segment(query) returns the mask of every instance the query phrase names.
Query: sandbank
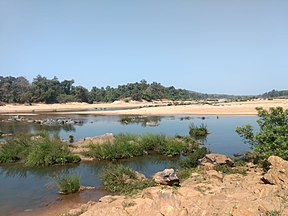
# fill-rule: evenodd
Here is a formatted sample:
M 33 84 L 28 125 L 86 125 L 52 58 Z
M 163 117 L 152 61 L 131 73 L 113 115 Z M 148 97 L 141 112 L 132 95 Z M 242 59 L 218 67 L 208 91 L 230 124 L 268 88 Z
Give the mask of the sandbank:
M 78 114 L 101 115 L 257 115 L 256 107 L 262 107 L 266 109 L 279 106 L 288 109 L 288 99 L 276 99 L 272 100 L 257 100 L 241 102 L 214 103 L 208 104 L 196 102 L 188 105 L 171 105 L 171 103 L 167 101 L 163 102 L 133 102 L 127 103 L 120 101 L 112 103 L 101 103 L 97 104 L 77 103 L 55 104 L 34 104 L 30 105 L 8 104 L 0 107 L 0 115 L 9 114 L 26 114 L 24 115 L 32 114 L 36 114 L 52 112 L 59 115 Z

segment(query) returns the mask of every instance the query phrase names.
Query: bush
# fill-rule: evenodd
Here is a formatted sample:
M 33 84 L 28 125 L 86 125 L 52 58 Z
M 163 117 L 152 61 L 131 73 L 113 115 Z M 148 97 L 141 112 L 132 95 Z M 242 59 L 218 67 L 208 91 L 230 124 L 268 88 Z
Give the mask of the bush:
M 59 189 L 59 192 L 63 194 L 73 193 L 79 191 L 80 187 L 80 175 L 74 174 L 63 174 L 65 175 L 57 176 L 55 179 L 56 182 Z
M 155 184 L 153 181 L 149 180 L 139 180 L 135 172 L 129 168 L 122 165 L 109 164 L 103 172 L 101 176 L 102 181 L 103 180 L 105 188 L 109 191 L 112 192 L 117 192 L 123 194 L 128 194 L 135 193 L 148 187 L 154 186 Z
M 253 150 L 256 155 L 261 157 L 265 159 L 272 155 L 275 155 L 281 157 L 286 160 L 288 160 L 288 110 L 284 111 L 282 107 L 277 107 L 275 108 L 270 108 L 269 110 L 265 110 L 262 108 L 256 108 L 258 112 L 259 120 L 257 120 L 259 127 L 259 132 L 254 133 L 253 129 L 251 125 L 246 125 L 242 127 L 237 127 L 236 131 L 243 139 L 245 143 L 248 143 Z
M 0 147 L 0 163 L 7 163 L 20 161 L 22 163 L 29 166 L 47 166 L 57 164 L 63 165 L 71 163 L 76 163 L 80 161 L 80 157 L 71 153 L 69 149 L 67 144 L 61 140 L 56 136 L 52 138 L 49 137 L 49 134 L 45 133 L 41 133 L 37 134 L 33 134 L 19 135 L 15 137 L 8 139 L 7 143 Z
M 205 138 L 208 134 L 208 130 L 206 125 L 202 124 L 199 127 L 195 125 L 192 123 L 189 127 L 189 135 L 192 137 L 197 140 Z

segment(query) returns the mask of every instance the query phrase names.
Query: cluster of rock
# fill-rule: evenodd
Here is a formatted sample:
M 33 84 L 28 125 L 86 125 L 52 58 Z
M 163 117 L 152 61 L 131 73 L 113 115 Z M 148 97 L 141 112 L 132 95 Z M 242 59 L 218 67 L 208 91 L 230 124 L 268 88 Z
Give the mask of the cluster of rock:
M 64 118 L 50 119 L 51 118 L 43 119 L 29 119 L 22 116 L 16 115 L 14 116 L 10 116 L 8 119 L 8 121 L 12 121 L 23 122 L 35 123 L 43 125 L 71 125 L 78 124 L 82 124 L 85 122 L 82 120 L 77 120 L 68 118 Z
M 200 172 L 191 173 L 191 177 L 185 181 L 181 183 L 181 187 L 177 189 L 170 187 L 163 187 L 159 186 L 145 189 L 138 197 L 110 196 L 106 196 L 102 198 L 96 203 L 91 205 L 81 216 L 95 215 L 99 216 L 113 215 L 126 216 L 131 215 L 140 216 L 161 215 L 172 216 L 207 215 L 227 215 L 238 216 L 247 215 L 251 216 L 268 215 L 276 214 L 274 215 L 288 215 L 288 205 L 287 201 L 288 191 L 288 162 L 276 156 L 272 156 L 268 159 L 271 164 L 270 170 L 266 173 L 262 169 L 249 162 L 245 167 L 248 175 L 234 174 L 224 174 L 212 169 L 205 169 Z M 214 154 L 207 154 L 201 161 L 201 165 L 210 168 L 217 165 L 224 165 L 233 166 L 232 160 L 228 157 L 224 155 Z M 166 169 L 162 172 L 157 173 L 153 176 L 153 180 L 163 185 L 174 185 L 180 183 L 173 169 Z
M 38 120 L 34 120 L 34 123 L 37 123 L 43 125 L 70 125 L 79 124 L 83 124 L 83 120 L 75 120 L 68 118 L 60 118 L 58 119 L 50 119 Z

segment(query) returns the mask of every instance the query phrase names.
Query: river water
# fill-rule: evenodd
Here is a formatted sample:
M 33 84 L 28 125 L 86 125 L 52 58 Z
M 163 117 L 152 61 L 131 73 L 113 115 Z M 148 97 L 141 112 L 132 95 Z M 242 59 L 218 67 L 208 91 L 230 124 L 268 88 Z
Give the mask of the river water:
M 133 122 L 127 121 L 125 116 L 106 116 L 84 115 L 68 115 L 69 119 L 82 120 L 83 124 L 59 126 L 59 125 L 50 126 L 24 122 L 1 122 L 0 131 L 7 133 L 31 132 L 39 130 L 46 130 L 52 133 L 56 132 L 63 138 L 68 139 L 69 135 L 73 135 L 76 141 L 82 138 L 95 136 L 110 133 L 116 134 L 123 133 L 144 134 L 149 133 L 160 134 L 165 134 L 169 136 L 182 135 L 188 135 L 189 125 L 193 122 L 195 125 L 206 124 L 210 133 L 204 143 L 211 152 L 226 154 L 231 156 L 235 153 L 242 153 L 249 150 L 249 146 L 245 145 L 239 136 L 235 131 L 236 126 L 250 124 L 256 127 L 257 116 L 183 116 L 179 115 L 175 116 L 143 117 L 136 119 L 132 116 Z M 74 173 L 78 173 L 81 177 L 81 185 L 90 186 L 95 186 L 98 190 L 87 193 L 83 196 L 79 195 L 79 202 L 85 202 L 91 199 L 97 199 L 106 193 L 102 186 L 99 176 L 102 170 L 107 164 L 107 162 L 92 162 L 90 163 L 82 163 L 76 166 L 62 166 L 42 168 L 26 168 L 13 165 L 5 165 L 0 166 L 0 215 L 15 215 L 22 212 L 44 207 L 60 201 L 61 197 L 58 193 L 53 178 L 57 175 L 67 172 Z M 172 166 L 178 158 L 169 158 L 161 156 L 145 156 L 123 161 L 120 162 L 138 171 L 143 173 L 148 177 L 156 172 Z M 60 116 L 52 115 L 42 115 L 27 118 L 41 118 L 58 119 Z M 150 120 L 153 124 L 147 124 Z M 152 127 L 146 125 L 154 125 Z

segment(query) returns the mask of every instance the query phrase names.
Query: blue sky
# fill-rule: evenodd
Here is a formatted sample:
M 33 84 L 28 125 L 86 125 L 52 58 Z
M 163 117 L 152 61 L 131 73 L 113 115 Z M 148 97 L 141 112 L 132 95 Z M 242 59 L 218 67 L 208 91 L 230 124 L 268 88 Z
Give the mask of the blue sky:
M 288 0 L 148 0 L 12 0 L 0 0 L 0 76 L 24 76 L 31 81 L 39 74 L 52 78 L 56 75 L 60 80 L 67 79 L 74 79 L 77 85 L 82 85 L 90 89 L 93 86 L 115 86 L 144 79 L 149 82 L 156 81 L 166 86 L 174 85 L 175 87 L 208 93 L 247 94 L 256 94 L 275 89 L 288 89 Z

